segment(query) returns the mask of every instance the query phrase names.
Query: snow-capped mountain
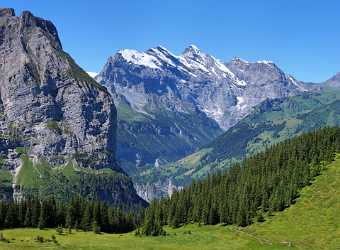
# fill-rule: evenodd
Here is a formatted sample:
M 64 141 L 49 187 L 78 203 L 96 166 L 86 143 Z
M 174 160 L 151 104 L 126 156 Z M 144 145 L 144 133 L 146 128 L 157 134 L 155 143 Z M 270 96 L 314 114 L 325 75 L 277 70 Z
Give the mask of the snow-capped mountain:
M 96 79 L 116 93 L 123 95 L 135 110 L 142 112 L 149 110 L 163 108 L 180 112 L 188 112 L 188 110 L 199 110 L 218 123 L 222 129 L 226 130 L 251 111 L 253 107 L 267 98 L 283 97 L 293 95 L 310 90 L 310 87 L 302 82 L 296 80 L 291 76 L 286 74 L 276 66 L 273 62 L 265 61 L 250 62 L 237 58 L 228 63 L 223 63 L 214 57 L 203 52 L 192 44 L 178 57 L 162 47 L 156 47 L 143 52 L 126 49 L 120 51 L 110 58 Z
M 226 64 L 191 44 L 181 55 L 175 55 L 163 47 L 152 48 L 144 52 L 128 49 L 120 50 L 114 55 L 110 57 L 102 70 L 95 79 L 108 88 L 114 97 L 118 112 L 117 158 L 120 159 L 122 167 L 132 175 L 136 173 L 136 167 L 144 166 L 149 164 L 155 167 L 178 160 L 211 142 L 215 138 L 251 112 L 254 106 L 269 98 L 279 98 L 296 95 L 315 89 L 314 85 L 304 83 L 285 73 L 272 62 L 266 61 L 248 62 L 237 57 Z M 144 184 L 146 180 L 141 180 L 142 176 L 138 176 L 136 188 L 139 194 L 146 199 L 154 196 Z M 167 186 L 171 179 L 159 185 Z M 157 180 L 148 180 L 148 183 L 157 183 Z

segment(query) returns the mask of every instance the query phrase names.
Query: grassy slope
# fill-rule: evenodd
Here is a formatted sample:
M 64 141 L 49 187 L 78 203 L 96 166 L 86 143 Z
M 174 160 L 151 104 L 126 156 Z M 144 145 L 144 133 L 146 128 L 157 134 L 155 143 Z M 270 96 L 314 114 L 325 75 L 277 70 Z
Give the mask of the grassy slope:
M 204 148 L 191 155 L 174 163 L 169 164 L 161 168 L 148 170 L 140 169 L 139 175 L 144 177 L 146 181 L 155 179 L 172 177 L 176 184 L 183 185 L 190 183 L 192 177 L 199 178 L 212 171 L 229 167 L 231 164 L 247 155 L 254 154 L 262 150 L 270 144 L 277 143 L 300 134 L 317 128 L 329 126 L 340 126 L 340 90 L 331 89 L 327 89 L 321 94 L 315 94 L 311 93 L 282 100 L 278 99 L 265 102 L 256 107 L 255 111 Z
M 287 242 L 291 241 L 293 246 L 303 249 L 340 249 L 340 217 L 339 213 L 340 209 L 340 155 L 338 155 L 336 161 L 332 163 L 322 175 L 317 177 L 313 184 L 303 189 L 301 195 L 296 204 L 287 209 L 282 212 L 276 213 L 275 216 L 271 217 L 265 222 L 260 224 L 256 224 L 249 227 L 244 231 L 257 235 L 272 242 Z
M 117 144 L 117 157 L 121 163 L 121 165 L 128 174 L 132 176 L 136 173 L 136 153 L 142 157 L 142 166 L 146 166 L 147 169 L 154 165 L 157 158 L 162 162 L 168 162 L 177 160 L 193 152 L 207 143 L 213 138 L 215 138 L 223 132 L 216 123 L 203 115 L 198 115 L 195 113 L 181 113 L 171 112 L 166 110 L 150 111 L 146 114 L 133 110 L 126 101 L 122 100 L 116 102 L 118 117 Z
M 92 233 L 75 232 L 71 235 L 56 236 L 59 244 L 51 243 L 38 243 L 33 240 L 38 234 L 50 239 L 52 234 L 56 234 L 54 230 L 21 229 L 7 230 L 3 232 L 5 236 L 11 243 L 0 243 L 0 250 L 46 249 L 103 250 L 109 249 L 124 250 L 134 249 L 147 250 L 164 250 L 179 249 L 188 250 L 193 249 L 197 250 L 240 249 L 306 249 L 310 250 L 331 249 L 340 249 L 340 217 L 338 213 L 340 209 L 340 154 L 337 158 L 314 182 L 311 186 L 304 188 L 296 204 L 282 212 L 279 212 L 268 218 L 266 222 L 254 224 L 245 228 L 239 228 L 232 226 L 204 226 L 190 225 L 177 229 L 166 229 L 170 235 L 165 237 L 135 237 L 132 233 L 120 235 L 114 235 L 106 234 L 96 235 Z M 191 230 L 191 234 L 186 233 Z
M 16 184 L 20 186 L 22 191 L 27 195 L 38 195 L 44 197 L 53 196 L 61 200 L 67 200 L 79 193 L 89 198 L 96 198 L 97 193 L 96 192 L 101 190 L 101 185 L 104 185 L 102 181 L 105 178 L 110 180 L 111 184 L 106 186 L 109 188 L 114 188 L 115 184 L 119 184 L 123 185 L 128 183 L 128 177 L 111 169 L 104 169 L 98 170 L 87 168 L 79 167 L 76 163 L 71 161 L 67 164 L 59 166 L 51 167 L 46 161 L 40 161 L 34 164 L 32 160 L 26 154 L 21 154 L 22 166 L 16 177 Z

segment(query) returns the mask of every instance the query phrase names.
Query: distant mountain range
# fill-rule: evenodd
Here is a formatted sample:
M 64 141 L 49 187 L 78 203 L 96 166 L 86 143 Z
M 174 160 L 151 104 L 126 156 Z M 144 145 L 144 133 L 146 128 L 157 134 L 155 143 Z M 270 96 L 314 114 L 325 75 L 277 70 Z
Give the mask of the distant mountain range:
M 179 159 L 193 152 L 221 134 L 251 112 L 254 106 L 269 98 L 282 98 L 312 91 L 317 91 L 320 87 L 315 84 L 308 84 L 297 80 L 285 73 L 272 62 L 266 61 L 250 62 L 237 58 L 227 63 L 222 62 L 214 57 L 203 52 L 192 44 L 178 57 L 162 47 L 152 48 L 144 52 L 126 49 L 120 51 L 109 58 L 103 69 L 95 78 L 100 83 L 107 87 L 114 97 L 118 112 L 118 158 L 121 162 L 122 167 L 130 173 L 135 173 L 136 168 L 147 165 L 159 166 Z
M 252 155 L 260 151 L 271 145 L 293 137 L 305 132 L 324 127 L 340 126 L 340 88 L 330 88 L 328 87 L 317 93 L 304 93 L 300 95 L 286 98 L 270 99 L 264 101 L 255 107 L 254 111 L 240 121 L 226 132 L 198 151 L 174 163 L 172 163 L 156 168 L 140 168 L 138 173 L 134 175 L 135 182 L 146 199 L 150 199 L 161 196 L 167 195 L 169 190 L 168 184 L 170 179 L 173 187 L 181 187 L 186 185 L 194 179 L 198 179 L 216 171 L 228 168 L 234 163 L 239 161 L 248 155 Z
M 144 198 L 149 200 L 161 193 L 171 193 L 174 184 L 176 186 L 188 183 L 192 177 L 206 175 L 211 167 L 205 166 L 205 170 L 194 170 L 190 168 L 191 173 L 185 171 L 181 168 L 176 168 L 177 163 L 168 167 L 170 162 L 183 161 L 195 165 L 195 161 L 202 165 L 210 162 L 205 160 L 201 161 L 202 152 L 208 153 L 211 148 L 206 146 L 221 135 L 245 117 L 253 112 L 255 107 L 264 101 L 276 99 L 283 100 L 291 96 L 307 95 L 320 92 L 323 86 L 337 86 L 337 77 L 332 78 L 324 84 L 307 83 L 297 80 L 292 76 L 282 71 L 275 63 L 268 61 L 249 62 L 239 58 L 235 58 L 229 62 L 224 63 L 214 57 L 203 52 L 194 45 L 190 45 L 180 56 L 175 55 L 163 47 L 152 48 L 144 52 L 127 49 L 121 50 L 109 58 L 103 69 L 95 78 L 100 83 L 107 87 L 114 98 L 118 113 L 118 146 L 117 157 L 124 169 L 135 178 L 137 191 Z M 231 162 L 244 155 L 231 156 Z M 244 139 L 234 137 L 234 141 Z

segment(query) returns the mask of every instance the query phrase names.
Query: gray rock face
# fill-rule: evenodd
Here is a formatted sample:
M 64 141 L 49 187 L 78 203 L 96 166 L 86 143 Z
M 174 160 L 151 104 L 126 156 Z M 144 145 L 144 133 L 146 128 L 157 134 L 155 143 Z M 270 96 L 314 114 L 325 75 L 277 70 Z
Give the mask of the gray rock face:
M 29 149 L 29 154 L 48 161 L 52 164 L 63 164 L 70 158 L 76 158 L 79 164 L 87 167 L 98 168 L 108 167 L 119 169 L 115 162 L 116 124 L 116 111 L 113 101 L 106 89 L 98 84 L 84 72 L 62 48 L 55 26 L 49 21 L 33 16 L 29 11 L 24 11 L 21 16 L 15 16 L 13 9 L 0 9 L 0 103 L 2 114 L 1 126 L 3 134 L 12 134 L 15 130 L 16 136 L 24 139 L 19 142 Z
M 160 181 L 156 183 L 139 184 L 137 183 L 134 185 L 137 192 L 139 196 L 143 198 L 145 201 L 150 202 L 155 199 L 157 199 L 163 197 L 171 197 L 174 191 L 184 189 L 182 188 L 184 187 L 180 186 L 173 185 L 171 179 L 169 179 L 163 182 Z
M 140 53 L 136 51 L 126 50 L 121 51 L 109 59 L 102 72 L 95 78 L 108 88 L 114 97 L 118 112 L 118 158 L 127 171 L 134 174 L 135 168 L 148 164 L 152 165 L 176 160 L 190 153 L 209 142 L 213 138 L 222 133 L 217 123 L 198 108 L 196 104 L 191 101 L 192 93 L 186 93 L 185 82 L 189 80 L 191 76 L 184 61 L 182 61 L 163 48 L 150 49 L 147 53 Z M 163 65 L 158 65 L 162 61 Z
M 26 195 L 42 195 L 42 198 L 52 196 L 62 200 L 66 200 L 77 194 L 102 200 L 112 204 L 120 204 L 126 207 L 145 206 L 145 202 L 137 194 L 130 179 L 117 164 L 115 160 L 117 120 L 116 109 L 112 98 L 107 89 L 95 81 L 77 65 L 71 57 L 63 51 L 55 26 L 49 21 L 33 16 L 29 11 L 24 11 L 21 16 L 15 16 L 13 9 L 0 9 L 0 156 L 3 160 L 0 169 L 6 173 L 6 182 L 0 183 L 0 199 L 10 199 L 19 200 Z M 36 178 L 40 184 L 32 183 L 26 178 Z M 64 168 L 69 170 L 68 175 L 63 172 Z M 13 173 L 13 178 L 8 177 L 9 172 Z M 44 171 L 40 172 L 39 167 L 44 167 Z
M 235 59 L 225 64 L 213 57 L 201 51 L 192 44 L 178 57 L 161 47 L 153 48 L 145 52 L 140 52 L 132 50 L 122 50 L 110 58 L 96 79 L 113 91 L 124 96 L 134 109 L 141 112 L 146 112 L 150 110 L 163 108 L 179 112 L 199 111 L 204 113 L 219 124 L 222 129 L 226 130 L 251 111 L 253 106 L 268 98 L 284 97 L 301 93 L 310 90 L 309 86 L 284 73 L 273 62 L 261 61 L 252 63 L 239 59 Z

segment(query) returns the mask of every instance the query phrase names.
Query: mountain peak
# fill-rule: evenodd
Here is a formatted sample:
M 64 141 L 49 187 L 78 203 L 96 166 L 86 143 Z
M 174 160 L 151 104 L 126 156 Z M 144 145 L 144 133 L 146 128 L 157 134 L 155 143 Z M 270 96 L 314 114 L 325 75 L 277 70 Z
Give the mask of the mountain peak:
M 201 50 L 195 45 L 192 44 L 190 45 L 184 50 L 183 55 L 189 55 L 200 54 L 201 52 Z
M 340 87 L 340 72 L 337 73 L 332 77 L 330 79 L 326 80 L 325 85 L 329 87 Z
M 231 61 L 231 62 L 239 64 L 247 64 L 250 62 L 239 57 L 234 57 Z
M 9 16 L 15 16 L 15 12 L 13 8 L 0 8 L 0 17 Z
M 157 64 L 156 65 L 157 61 L 155 57 L 144 52 L 140 52 L 136 50 L 130 49 L 122 49 L 124 50 L 120 50 L 118 53 L 123 59 L 129 63 L 133 64 L 140 65 L 151 68 L 159 68 Z
M 273 65 L 275 63 L 273 61 L 263 60 L 258 60 L 260 61 L 256 61 L 256 63 L 261 64 Z

